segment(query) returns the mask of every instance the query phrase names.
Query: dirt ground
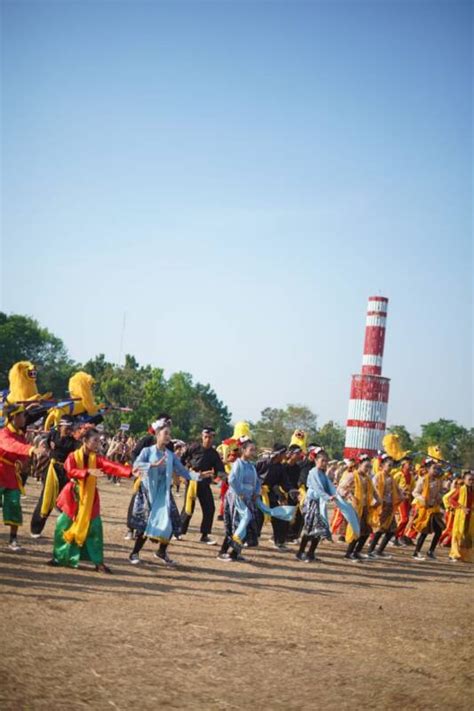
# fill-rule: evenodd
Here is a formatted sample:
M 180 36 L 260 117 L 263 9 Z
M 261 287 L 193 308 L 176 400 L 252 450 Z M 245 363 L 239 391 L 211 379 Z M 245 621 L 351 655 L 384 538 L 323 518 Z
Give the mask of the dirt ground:
M 294 549 L 281 553 L 271 548 L 266 527 L 260 548 L 246 551 L 247 563 L 223 563 L 216 559 L 217 548 L 198 543 L 199 507 L 186 540 L 173 543 L 169 551 L 179 564 L 175 569 L 164 569 L 152 555 L 155 546 L 148 542 L 141 557 L 145 564 L 132 568 L 127 559 L 131 543 L 124 540 L 124 521 L 131 489 L 129 481 L 119 487 L 101 482 L 106 557 L 114 575 L 99 575 L 86 566 L 78 571 L 48 567 L 55 514 L 48 520 L 44 538 L 33 540 L 29 537 L 29 518 L 41 488 L 31 481 L 23 504 L 26 524 L 21 539 L 25 550 L 17 555 L 7 550 L 7 528 L 0 532 L 0 631 L 3 651 L 0 664 L 0 709 L 9 709 L 200 709 L 219 710 L 244 709 L 399 709 L 472 708 L 473 675 L 472 654 L 472 570 L 468 565 L 449 565 L 445 549 L 436 562 L 412 563 L 409 551 L 396 549 L 392 561 L 373 561 L 357 566 L 342 559 L 343 546 L 326 543 L 320 547 L 321 563 L 301 564 L 294 559 Z M 214 533 L 221 540 L 222 525 L 217 521 Z

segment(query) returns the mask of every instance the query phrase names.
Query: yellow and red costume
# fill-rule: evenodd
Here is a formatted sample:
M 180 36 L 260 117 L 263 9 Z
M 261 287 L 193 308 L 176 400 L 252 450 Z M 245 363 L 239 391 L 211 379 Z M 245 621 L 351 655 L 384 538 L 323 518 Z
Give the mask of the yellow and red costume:
M 77 567 L 80 560 L 90 560 L 97 566 L 103 564 L 103 544 L 102 521 L 100 515 L 100 501 L 96 477 L 89 474 L 89 469 L 98 469 L 112 476 L 130 478 L 132 474 L 131 467 L 113 462 L 92 452 L 87 452 L 83 446 L 67 456 L 64 468 L 69 481 L 58 496 L 57 505 L 62 512 L 57 520 L 54 538 L 53 560 L 56 565 Z
M 21 432 L 16 430 L 12 423 L 8 423 L 4 428 L 0 429 L 0 497 L 3 501 L 3 515 L 5 525 L 17 526 L 22 524 L 22 516 L 20 500 L 20 495 L 24 492 L 21 475 L 22 464 L 31 456 L 33 449 Z
M 453 508 L 454 512 L 450 558 L 454 560 L 460 560 L 471 563 L 474 562 L 474 551 L 473 547 L 474 533 L 474 517 L 472 514 L 472 510 L 474 502 L 474 489 L 466 484 L 462 484 L 459 489 L 452 491 L 449 501 L 449 506 Z
M 450 547 L 452 542 L 452 534 L 454 522 L 455 512 L 456 509 L 451 505 L 450 500 L 454 493 L 458 490 L 462 483 L 462 480 L 454 480 L 451 489 L 443 496 L 443 505 L 446 513 L 445 516 L 445 527 L 438 543 L 444 547 Z
M 222 442 L 217 448 L 225 467 L 226 478 L 223 478 L 220 485 L 220 491 L 219 520 L 223 520 L 225 497 L 229 488 L 228 479 L 233 464 L 238 455 L 240 441 L 245 438 L 251 438 L 250 427 L 249 423 L 245 421 L 240 421 L 235 424 L 232 437 L 222 441 Z M 197 489 L 197 482 L 190 482 L 188 486 L 191 485 L 193 489 Z
M 415 476 L 410 462 L 405 462 L 402 467 L 393 477 L 398 487 L 405 497 L 399 502 L 397 511 L 398 519 L 398 524 L 395 536 L 398 540 L 407 534 L 407 528 L 409 520 L 413 497 L 413 492 L 415 485 Z M 417 536 L 415 531 L 415 536 L 411 535 L 411 537 Z

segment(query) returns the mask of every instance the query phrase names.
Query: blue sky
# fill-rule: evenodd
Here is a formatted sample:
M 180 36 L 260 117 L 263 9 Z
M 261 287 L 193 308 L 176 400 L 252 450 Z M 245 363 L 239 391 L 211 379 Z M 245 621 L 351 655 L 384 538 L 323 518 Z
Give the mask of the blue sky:
M 336 2 L 2 2 L 2 199 L 2 310 L 34 316 L 64 340 L 73 358 L 81 360 L 103 351 L 113 362 L 119 359 L 123 316 L 126 311 L 124 351 L 171 372 L 184 369 L 213 387 L 237 418 L 257 418 L 262 408 L 303 402 L 325 419 L 345 422 L 351 374 L 360 371 L 367 297 L 376 293 L 390 298 L 383 374 L 392 379 L 388 423 L 404 423 L 415 432 L 422 423 L 444 417 L 472 423 L 471 27 L 470 2 Z

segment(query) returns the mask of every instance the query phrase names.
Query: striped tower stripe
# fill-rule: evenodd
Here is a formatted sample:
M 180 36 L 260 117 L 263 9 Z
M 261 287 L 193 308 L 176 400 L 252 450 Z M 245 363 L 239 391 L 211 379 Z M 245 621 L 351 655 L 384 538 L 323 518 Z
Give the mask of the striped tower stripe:
M 390 381 L 388 378 L 371 375 L 362 374 L 360 375 L 353 375 L 351 384 L 350 395 L 350 399 L 361 399 L 388 402 Z
M 375 327 L 386 328 L 386 315 L 376 314 L 367 314 L 366 321 L 366 327 Z
M 369 297 L 368 302 L 368 311 L 387 311 L 388 305 L 388 299 L 384 297 Z
M 346 434 L 345 448 L 352 448 L 360 450 L 372 450 L 374 453 L 381 448 L 385 429 L 376 429 L 361 427 L 347 427 Z
M 386 422 L 388 402 L 362 399 L 350 399 L 349 403 L 348 420 L 353 420 L 373 422 Z
M 382 356 L 373 354 L 366 354 L 364 353 L 362 362 L 364 366 L 376 366 L 380 368 L 381 368 L 383 360 Z
M 368 300 L 362 367 L 362 374 L 352 376 L 344 455 L 346 457 L 352 457 L 364 452 L 373 455 L 381 448 L 386 425 L 390 380 L 381 376 L 387 320 L 388 302 L 387 297 L 370 296 Z

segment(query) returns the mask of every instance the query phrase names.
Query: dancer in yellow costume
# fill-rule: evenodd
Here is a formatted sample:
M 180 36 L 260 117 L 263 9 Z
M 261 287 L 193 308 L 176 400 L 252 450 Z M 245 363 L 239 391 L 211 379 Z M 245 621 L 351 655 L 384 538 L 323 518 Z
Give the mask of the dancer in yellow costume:
M 474 518 L 472 511 L 474 500 L 474 473 L 471 471 L 466 471 L 464 475 L 464 479 L 463 483 L 452 495 L 449 500 L 449 504 L 455 510 L 452 537 L 452 541 L 450 553 L 450 561 L 453 562 L 461 561 L 470 563 L 474 562 L 473 546 L 474 534 Z
M 442 471 L 437 461 L 427 458 L 424 462 L 422 471 L 427 472 L 419 478 L 413 492 L 414 506 L 416 513 L 413 522 L 413 527 L 419 534 L 413 556 L 414 560 L 422 560 L 426 559 L 421 554 L 421 549 L 427 536 L 432 532 L 433 536 L 427 557 L 431 559 L 436 559 L 434 552 L 444 527 L 444 521 L 441 506 L 443 492 L 441 475 Z
M 386 452 L 379 457 L 379 470 L 373 479 L 374 486 L 380 501 L 379 505 L 373 509 L 372 524 L 374 534 L 369 547 L 368 552 L 369 558 L 392 558 L 389 554 L 385 553 L 385 549 L 396 530 L 395 512 L 403 496 L 392 474 L 394 462 L 392 458 Z
M 53 427 L 57 427 L 62 416 L 68 414 L 74 416 L 86 414 L 90 416 L 97 415 L 99 411 L 104 405 L 95 403 L 93 392 L 95 381 L 93 377 L 83 371 L 79 371 L 70 378 L 68 386 L 70 396 L 73 401 L 62 406 L 53 408 L 49 413 L 46 419 L 44 428 L 47 432 Z
M 346 541 L 349 545 L 346 552 L 345 557 L 353 562 L 359 562 L 368 556 L 361 553 L 362 549 L 372 531 L 373 508 L 380 505 L 380 500 L 371 480 L 370 475 L 372 467 L 370 457 L 366 454 L 360 454 L 356 460 L 357 468 L 353 471 L 344 474 L 337 490 L 338 494 L 351 503 L 357 514 L 360 525 L 360 534 L 358 538 L 351 526 L 347 525 L 346 536 Z
M 43 400 L 51 397 L 51 393 L 47 393 L 42 395 L 38 392 L 37 383 L 37 370 L 34 364 L 29 361 L 16 362 L 10 369 L 9 374 L 9 392 L 6 399 L 8 403 L 20 403 L 24 404 L 29 401 L 33 402 Z

